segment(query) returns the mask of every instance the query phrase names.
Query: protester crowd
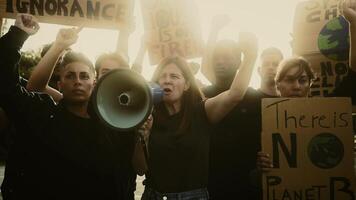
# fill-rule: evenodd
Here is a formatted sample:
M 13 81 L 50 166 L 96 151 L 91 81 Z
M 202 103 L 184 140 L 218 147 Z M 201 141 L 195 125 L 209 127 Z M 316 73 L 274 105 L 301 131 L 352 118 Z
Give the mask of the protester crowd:
M 34 199 L 112 199 L 133 200 L 136 186 L 136 175 L 145 175 L 143 200 L 171 199 L 175 200 L 206 199 L 218 200 L 227 199 L 245 199 L 249 200 L 262 199 L 261 175 L 269 171 L 273 166 L 268 154 L 261 151 L 261 100 L 265 98 L 286 97 L 298 98 L 308 97 L 315 77 L 312 67 L 306 59 L 297 55 L 291 58 L 285 58 L 279 48 L 271 47 L 265 49 L 258 55 L 258 39 L 253 33 L 241 33 L 238 41 L 228 40 L 216 40 L 218 32 L 226 25 L 226 21 L 215 18 L 201 63 L 190 63 L 180 56 L 172 56 L 162 59 L 155 70 L 152 80 L 163 89 L 163 100 L 158 104 L 140 131 L 145 137 L 141 137 L 134 131 L 118 131 L 106 126 L 95 115 L 92 103 L 92 93 L 97 82 L 111 70 L 123 68 L 141 73 L 146 47 L 144 38 L 139 52 L 131 66 L 128 60 L 128 37 L 133 30 L 129 26 L 119 40 L 120 47 L 117 52 L 101 54 L 94 64 L 83 54 L 70 49 L 71 45 L 75 44 L 82 27 L 60 29 L 54 42 L 48 47 L 28 80 L 20 78 L 18 71 L 19 52 L 28 37 L 35 34 L 40 28 L 36 18 L 28 14 L 19 14 L 14 24 L 5 35 L 0 38 L 0 130 L 1 152 L 8 152 L 1 158 L 6 165 L 4 181 L 1 186 L 1 193 L 4 200 Z M 356 102 L 356 56 L 356 0 L 347 0 L 341 6 L 342 12 L 350 27 L 350 61 L 348 73 L 330 95 L 334 97 L 350 97 L 354 106 Z M 259 90 L 248 87 L 255 64 L 261 79 Z M 207 86 L 197 83 L 194 73 L 201 65 L 201 70 L 212 84 Z M 256 63 L 258 56 L 260 61 Z

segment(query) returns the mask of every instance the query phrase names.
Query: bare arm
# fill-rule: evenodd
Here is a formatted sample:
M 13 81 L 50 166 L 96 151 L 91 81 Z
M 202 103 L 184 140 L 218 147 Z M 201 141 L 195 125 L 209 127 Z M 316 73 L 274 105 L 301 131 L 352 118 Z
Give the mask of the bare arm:
M 51 47 L 32 72 L 26 87 L 28 91 L 43 92 L 49 94 L 57 103 L 61 98 L 62 100 L 62 94 L 58 91 L 48 86 L 48 83 L 53 72 L 55 64 L 56 64 L 62 52 L 62 50 L 58 48 L 53 48 Z
M 222 28 L 228 24 L 230 20 L 228 16 L 226 15 L 218 15 L 213 17 L 212 25 L 204 51 L 202 59 L 202 68 L 201 70 L 204 76 L 213 84 L 216 82 L 212 66 L 212 58 L 214 47 L 216 43 L 218 36 L 218 34 Z
M 209 119 L 211 123 L 217 123 L 227 115 L 243 98 L 247 90 L 250 80 L 257 55 L 257 38 L 252 34 L 244 33 L 240 33 L 240 39 L 239 43 L 244 54 L 244 58 L 240 68 L 238 72 L 237 72 L 229 90 L 226 91 L 212 98 L 206 100 L 205 105 L 206 112 Z
M 127 25 L 127 26 L 122 28 L 120 31 L 118 39 L 116 52 L 123 54 L 126 58 L 130 58 L 128 56 L 128 52 L 129 38 L 132 32 L 133 33 L 135 29 L 135 24 L 134 20 L 131 20 Z
M 345 18 L 349 21 L 350 25 L 350 53 L 349 60 L 351 71 L 352 69 L 355 73 L 356 71 L 356 0 L 346 0 L 344 1 L 343 1 L 341 10 Z
M 130 34 L 127 31 L 123 30 L 121 31 L 120 31 L 117 45 L 117 49 L 116 52 L 121 52 L 127 59 L 128 57 L 128 42 Z
M 141 74 L 142 72 L 143 62 L 147 48 L 146 41 L 146 35 L 143 35 L 141 39 L 141 45 L 137 55 L 132 66 L 132 70 L 133 70 Z
M 81 28 L 77 29 L 61 29 L 57 35 L 56 41 L 53 44 L 48 51 L 40 61 L 32 73 L 27 85 L 27 89 L 30 91 L 44 92 L 52 96 L 53 99 L 57 102 L 62 98 L 62 94 L 58 91 L 48 86 L 48 83 L 58 60 L 62 53 L 71 45 L 75 43 L 78 37 L 77 33 L 78 34 Z
M 51 87 L 48 84 L 43 91 L 43 93 L 45 93 L 49 95 L 53 98 L 54 101 L 58 103 L 63 97 L 62 93 L 61 93 L 57 90 L 56 89 Z M 28 86 L 27 88 L 30 92 L 32 90 L 28 89 Z M 34 91 L 33 89 L 32 91 Z

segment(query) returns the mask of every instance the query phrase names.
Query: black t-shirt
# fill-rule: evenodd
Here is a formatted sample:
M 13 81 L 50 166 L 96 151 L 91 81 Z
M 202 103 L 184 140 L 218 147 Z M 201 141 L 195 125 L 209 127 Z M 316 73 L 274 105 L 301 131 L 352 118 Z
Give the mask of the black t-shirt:
M 0 104 L 16 128 L 16 132 L 6 165 L 4 181 L 1 188 L 4 199 L 16 199 L 16 200 L 33 198 L 41 200 L 70 199 L 125 199 L 126 194 L 118 190 L 127 184 L 116 178 L 121 172 L 116 165 L 123 161 L 114 146 L 111 131 L 101 125 L 98 121 L 79 117 L 67 111 L 62 105 L 56 105 L 48 95 L 42 95 L 35 93 L 30 93 L 23 87 L 19 85 L 17 63 L 20 57 L 19 51 L 28 35 L 18 27 L 11 27 L 9 32 L 4 36 L 0 38 L 0 49 L 1 55 L 8 55 L 0 60 L 1 65 L 0 72 L 1 77 Z
M 356 83 L 356 72 L 350 69 L 349 70 L 347 76 L 343 78 L 339 85 L 337 85 L 331 94 L 327 95 L 327 97 L 350 97 L 352 101 L 352 105 L 356 105 L 356 91 L 354 87 L 355 87 Z
M 8 152 L 11 145 L 13 141 L 12 142 L 15 133 L 16 133 L 15 127 L 12 125 L 10 121 L 9 122 L 5 113 L 1 107 L 0 108 L 0 115 L 2 115 L 2 117 L 0 117 L 0 120 L 5 120 L 5 122 L 0 122 L 1 125 L 3 125 L 3 127 L 0 127 L 0 164 L 5 163 L 8 156 Z M 27 80 L 22 77 L 19 77 L 20 84 L 24 87 L 26 87 L 27 83 Z M 7 122 L 6 124 L 4 123 Z
M 52 115 L 48 116 L 49 120 L 41 120 L 34 118 L 28 121 L 34 126 L 32 127 L 26 124 L 27 130 L 20 128 L 15 137 L 15 142 L 11 149 L 5 172 L 5 178 L 2 187 L 4 193 L 4 197 L 11 199 L 23 199 L 30 194 L 36 195 L 37 199 L 128 199 L 128 191 L 127 170 L 126 163 L 131 160 L 127 152 L 120 151 L 122 141 L 117 141 L 123 137 L 119 135 L 114 131 L 104 126 L 96 120 L 83 118 L 77 116 L 69 112 L 60 104 L 58 109 Z
M 135 143 L 135 136 L 134 131 L 126 132 L 112 131 L 111 137 L 116 153 L 115 157 L 118 159 L 118 163 L 116 171 L 116 175 L 118 183 L 118 191 L 122 193 L 121 197 L 124 199 L 122 200 L 134 200 L 134 193 L 136 189 L 136 177 L 137 175 L 132 165 L 132 159 Z
M 157 191 L 163 193 L 180 192 L 207 187 L 209 158 L 209 123 L 207 118 L 203 101 L 195 105 L 192 111 L 191 124 L 187 130 L 183 132 L 178 130 L 182 119 L 182 112 L 170 116 L 164 106 L 160 106 L 162 112 L 154 114 L 154 121 L 149 140 L 149 172 L 147 175 L 147 185 Z M 157 120 L 158 117 L 164 120 Z
M 134 193 L 136 189 L 136 178 L 137 174 L 132 165 L 132 158 L 136 141 L 135 136 L 135 131 L 118 131 L 107 127 L 105 123 L 101 120 L 95 111 L 93 105 L 93 100 L 95 96 L 92 95 L 89 102 L 88 107 L 88 112 L 92 119 L 100 123 L 100 126 L 103 131 L 110 133 L 110 139 L 113 143 L 115 154 L 116 159 L 117 157 L 116 174 L 116 181 L 118 181 L 118 191 L 122 193 L 120 199 L 127 200 L 134 200 Z
M 248 88 L 243 100 L 220 122 L 214 127 L 214 131 L 211 135 L 210 150 L 209 187 L 209 194 L 215 199 L 219 199 L 219 197 L 233 198 L 237 194 L 243 198 L 247 198 L 248 193 L 251 193 L 251 189 L 249 183 L 249 174 L 256 166 L 256 153 L 260 150 L 261 126 L 261 98 L 272 98 L 275 96 L 270 96 L 252 88 Z M 215 86 L 210 86 L 203 89 L 204 94 L 209 98 L 217 95 L 224 91 L 224 90 Z

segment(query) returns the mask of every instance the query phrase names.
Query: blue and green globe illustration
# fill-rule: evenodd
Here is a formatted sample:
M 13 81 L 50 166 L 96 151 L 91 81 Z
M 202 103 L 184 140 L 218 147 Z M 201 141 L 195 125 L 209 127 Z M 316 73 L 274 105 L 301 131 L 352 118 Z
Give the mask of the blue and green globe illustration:
M 336 167 L 342 160 L 344 156 L 344 148 L 343 144 L 339 138 L 333 134 L 329 133 L 322 133 L 313 137 L 311 141 L 309 142 L 308 147 L 308 154 L 309 158 L 314 165 L 320 168 L 324 169 L 328 169 Z
M 338 61 L 343 61 L 348 60 L 349 54 L 349 25 L 345 18 L 340 16 L 331 20 L 324 26 L 319 34 L 318 41 L 318 46 L 321 53 L 330 59 Z

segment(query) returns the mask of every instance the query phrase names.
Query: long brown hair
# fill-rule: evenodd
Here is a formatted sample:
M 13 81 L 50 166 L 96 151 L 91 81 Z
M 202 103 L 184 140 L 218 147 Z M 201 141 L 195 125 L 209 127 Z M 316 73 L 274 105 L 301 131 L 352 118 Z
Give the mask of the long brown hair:
M 182 118 L 181 122 L 179 126 L 179 133 L 183 132 L 189 128 L 192 120 L 194 109 L 193 109 L 197 104 L 203 100 L 203 96 L 201 91 L 196 83 L 195 78 L 188 64 L 184 58 L 177 56 L 173 56 L 171 57 L 167 57 L 161 60 L 161 61 L 157 67 L 152 78 L 152 81 L 158 83 L 159 77 L 165 67 L 170 64 L 175 64 L 182 72 L 182 74 L 186 82 L 188 82 L 190 85 L 189 89 L 183 93 L 182 100 L 181 110 L 182 114 Z M 160 122 L 164 121 L 161 115 L 162 113 L 162 105 L 155 109 L 158 116 L 154 119 Z

